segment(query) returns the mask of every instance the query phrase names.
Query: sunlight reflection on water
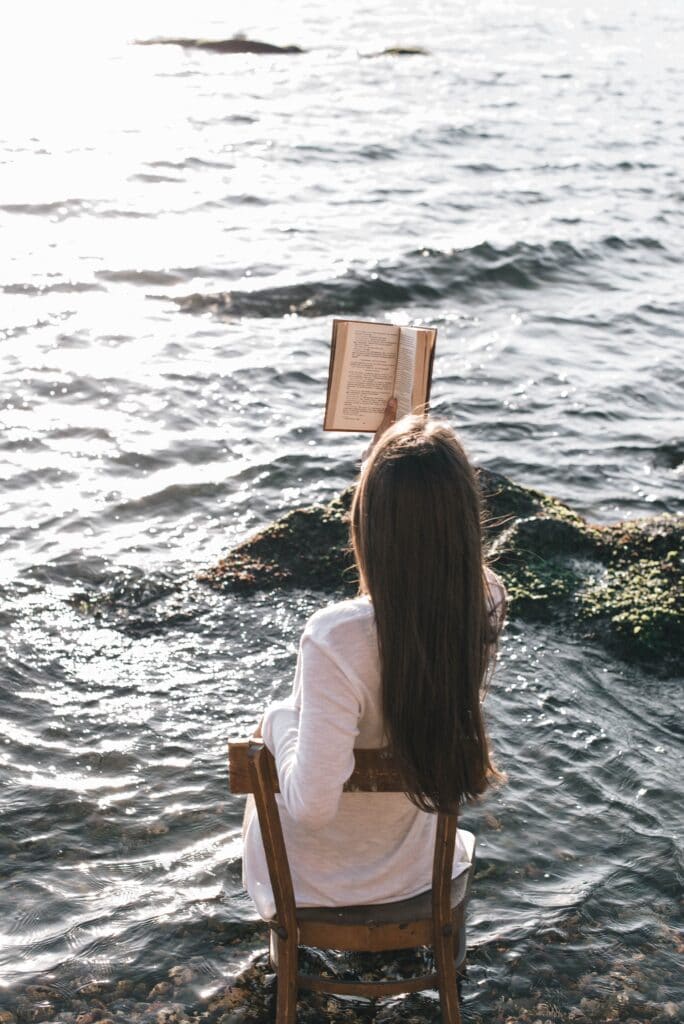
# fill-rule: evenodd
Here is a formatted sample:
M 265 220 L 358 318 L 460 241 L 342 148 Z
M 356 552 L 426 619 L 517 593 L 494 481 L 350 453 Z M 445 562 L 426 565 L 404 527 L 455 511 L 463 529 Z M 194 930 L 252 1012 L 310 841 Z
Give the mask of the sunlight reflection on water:
M 316 592 L 221 598 L 193 582 L 193 573 L 288 507 L 329 498 L 353 479 L 363 443 L 355 436 L 322 435 L 331 314 L 436 322 L 439 332 L 433 407 L 456 424 L 476 460 L 559 496 L 598 521 L 681 509 L 680 370 L 682 224 L 677 168 L 682 166 L 680 12 L 673 4 L 577 6 L 484 3 L 455 14 L 452 6 L 290 4 L 253 3 L 248 10 L 153 0 L 145 5 L 14 4 L 0 47 L 5 103 L 0 131 L 0 271 L 2 535 L 8 552 L 0 567 L 5 668 L 0 679 L 3 785 L 0 837 L 3 968 L 9 980 L 62 966 L 60 977 L 137 975 L 197 956 L 211 977 L 244 959 L 255 921 L 239 879 L 241 804 L 225 790 L 225 738 L 251 729 L 266 701 L 288 692 L 301 626 L 325 598 Z M 488 704 L 495 741 L 510 784 L 465 816 L 480 835 L 477 897 L 472 906 L 470 1007 L 486 1014 L 514 988 L 568 1004 L 630 973 L 646 999 L 681 998 L 672 967 L 678 862 L 678 687 L 541 627 L 511 625 Z M 235 60 L 171 46 L 135 46 L 132 41 L 162 35 L 225 37 L 238 32 L 310 50 L 297 58 L 241 56 Z M 361 56 L 401 40 L 429 48 L 430 58 L 367 60 Z

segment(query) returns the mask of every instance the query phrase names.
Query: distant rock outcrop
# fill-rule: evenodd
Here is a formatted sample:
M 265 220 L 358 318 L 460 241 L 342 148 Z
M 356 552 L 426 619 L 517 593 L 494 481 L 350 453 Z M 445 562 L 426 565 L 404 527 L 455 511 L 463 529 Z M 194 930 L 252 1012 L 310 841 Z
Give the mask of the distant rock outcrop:
M 385 56 L 430 56 L 429 51 L 421 47 L 401 46 L 392 46 L 381 51 L 360 55 L 365 58 L 375 58 Z
M 196 38 L 173 37 L 167 38 L 163 37 L 146 40 L 139 40 L 137 45 L 174 45 L 224 54 L 242 54 L 246 53 L 261 54 L 295 54 L 307 52 L 295 45 L 281 46 L 264 42 L 238 37 L 221 40 L 215 40 Z

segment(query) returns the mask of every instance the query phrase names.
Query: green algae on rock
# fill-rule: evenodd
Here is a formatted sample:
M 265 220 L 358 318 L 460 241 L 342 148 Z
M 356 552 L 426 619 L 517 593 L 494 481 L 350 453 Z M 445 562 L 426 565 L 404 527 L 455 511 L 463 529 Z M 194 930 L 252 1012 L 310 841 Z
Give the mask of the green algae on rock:
M 490 558 L 508 588 L 511 617 L 555 622 L 605 646 L 622 657 L 638 657 L 658 668 L 673 668 L 680 655 L 684 633 L 684 590 L 682 584 L 682 522 L 678 517 L 666 516 L 599 526 L 587 523 L 581 516 L 555 498 L 517 484 L 503 476 L 483 468 L 479 470 L 486 515 L 485 526 Z M 233 591 L 293 587 L 348 593 L 356 592 L 357 576 L 349 547 L 348 516 L 353 489 L 349 488 L 330 503 L 295 509 L 231 551 L 216 565 L 201 573 L 199 579 L 215 588 Z

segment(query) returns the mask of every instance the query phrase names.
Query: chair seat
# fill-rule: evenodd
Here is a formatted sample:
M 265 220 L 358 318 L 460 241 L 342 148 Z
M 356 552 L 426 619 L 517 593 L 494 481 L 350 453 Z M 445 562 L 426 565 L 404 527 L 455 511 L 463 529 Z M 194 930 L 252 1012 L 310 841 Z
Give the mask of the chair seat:
M 357 925 L 381 926 L 421 920 L 432 921 L 432 894 L 430 889 L 412 898 L 384 904 L 335 907 L 296 908 L 296 916 L 299 923 L 342 925 L 352 926 Z M 452 880 L 450 901 L 452 909 L 459 907 L 465 900 L 472 867 Z

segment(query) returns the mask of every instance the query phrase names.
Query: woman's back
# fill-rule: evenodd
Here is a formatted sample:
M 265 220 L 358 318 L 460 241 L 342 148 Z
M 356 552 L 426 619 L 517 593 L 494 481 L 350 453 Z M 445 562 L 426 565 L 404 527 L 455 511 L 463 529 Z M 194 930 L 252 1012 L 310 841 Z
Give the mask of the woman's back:
M 329 606 L 311 617 L 303 635 L 292 697 L 271 705 L 263 718 L 264 741 L 276 756 L 282 795 L 278 799 L 296 900 L 300 906 L 366 904 L 389 902 L 410 897 L 430 887 L 436 815 L 421 811 L 403 794 L 341 793 L 342 786 L 351 772 L 353 747 L 372 748 L 385 746 L 379 659 L 373 609 L 369 600 L 363 597 Z M 246 814 L 243 867 L 245 884 L 262 918 L 272 917 L 275 909 L 256 815 L 250 806 Z M 453 876 L 469 866 L 474 837 L 459 829 Z
M 332 605 L 316 613 L 309 621 L 302 637 L 293 691 L 287 700 L 272 704 L 265 713 L 263 727 L 265 743 L 275 753 L 282 795 L 278 799 L 297 903 L 301 906 L 366 904 L 389 902 L 410 897 L 430 887 L 436 815 L 421 810 L 403 794 L 341 793 L 353 765 L 352 751 L 355 747 L 372 748 L 386 746 L 380 663 L 374 608 L 366 596 Z M 262 917 L 269 918 L 275 910 L 256 816 L 249 807 L 245 819 L 244 882 Z M 467 868 L 472 856 L 474 837 L 459 829 L 453 872 L 454 877 Z M 504 604 L 504 589 L 493 573 L 488 573 L 490 613 L 497 629 Z

